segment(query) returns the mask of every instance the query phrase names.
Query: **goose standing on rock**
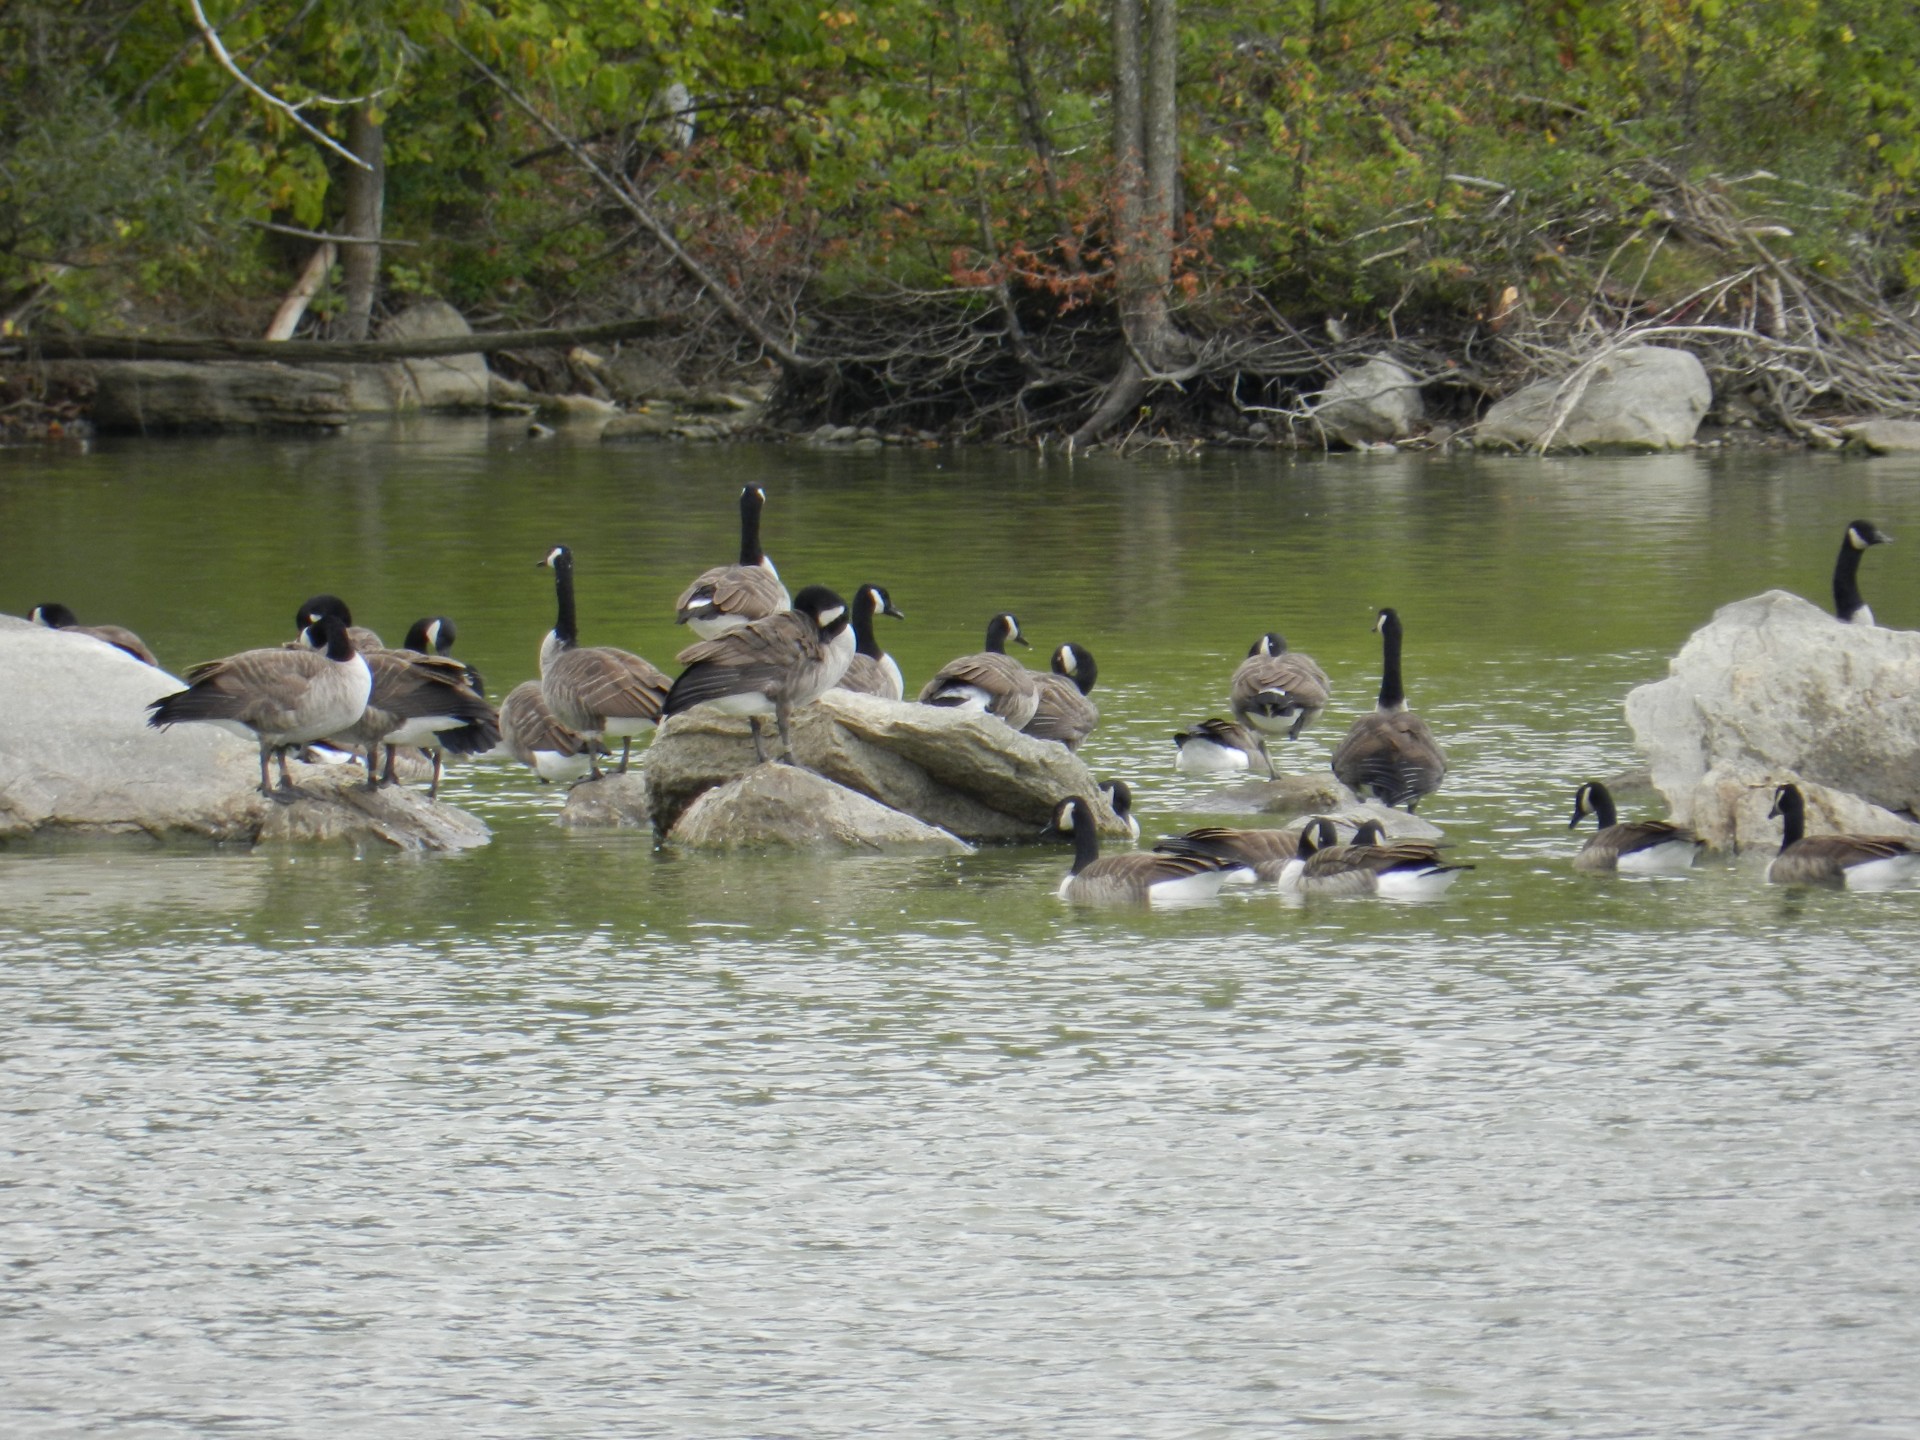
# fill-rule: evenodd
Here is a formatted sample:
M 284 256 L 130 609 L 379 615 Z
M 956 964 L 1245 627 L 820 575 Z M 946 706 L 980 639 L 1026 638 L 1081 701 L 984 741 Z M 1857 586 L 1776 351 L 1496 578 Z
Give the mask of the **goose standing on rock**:
M 1767 876 L 1769 883 L 1785 885 L 1823 885 L 1865 891 L 1898 888 L 1920 878 L 1920 845 L 1904 837 L 1840 833 L 1814 836 L 1805 835 L 1805 799 L 1795 784 L 1785 784 L 1777 787 L 1769 816 L 1783 819 L 1783 836 L 1779 852 L 1769 865 Z
M 158 662 L 149 648 L 134 632 L 117 625 L 80 625 L 72 609 L 63 604 L 48 602 L 34 606 L 27 616 L 30 620 L 50 628 L 90 636 L 117 648 L 148 665 L 158 668 Z
M 1872 627 L 1876 622 L 1859 589 L 1858 574 L 1864 551 L 1876 545 L 1891 543 L 1892 537 L 1879 530 L 1871 521 L 1854 520 L 1844 533 L 1833 576 L 1833 591 L 1836 615 L 1843 622 Z
M 992 617 L 987 627 L 984 651 L 950 661 L 922 688 L 917 701 L 944 708 L 972 709 L 995 715 L 1015 730 L 1023 729 L 1032 718 L 1039 703 L 1034 673 L 1008 656 L 1005 647 L 1009 641 L 1032 648 L 1020 632 L 1017 617 L 1005 611 Z
M 396 784 L 397 748 L 407 746 L 431 749 L 433 769 L 429 795 L 436 799 L 443 767 L 443 752 L 474 755 L 492 749 L 500 739 L 497 715 L 474 684 L 468 667 L 458 660 L 405 649 L 397 651 L 374 647 L 360 651 L 373 680 L 367 705 L 354 723 L 325 738 L 338 746 L 367 748 L 367 788 Z M 327 618 L 337 619 L 350 635 L 357 632 L 346 604 L 336 596 L 315 596 L 301 614 L 309 625 Z M 387 746 L 384 769 L 380 765 L 380 745 Z
M 1066 901 L 1100 903 L 1161 903 L 1202 900 L 1216 896 L 1227 875 L 1223 867 L 1210 857 L 1137 852 L 1101 857 L 1092 811 L 1085 799 L 1074 795 L 1057 803 L 1051 823 L 1042 832 L 1043 838 L 1071 837 L 1075 845 L 1075 862 L 1056 893 Z
M 1189 775 L 1236 773 L 1250 770 L 1254 754 L 1260 753 L 1260 744 L 1251 730 L 1237 722 L 1217 717 L 1211 717 L 1173 735 L 1176 751 L 1176 771 Z
M 331 616 L 307 627 L 300 650 L 281 647 L 252 650 L 192 667 L 185 675 L 189 687 L 151 702 L 148 724 L 156 728 L 189 721 L 207 722 L 258 741 L 260 755 L 260 793 L 284 804 L 299 797 L 288 773 L 287 750 L 326 738 L 351 725 L 365 711 L 372 687 L 370 667 L 354 648 L 345 624 Z M 280 788 L 269 785 L 269 758 L 279 758 Z
M 1255 742 L 1270 779 L 1277 778 L 1265 737 L 1282 734 L 1294 740 L 1321 715 L 1330 697 L 1330 682 L 1321 667 L 1308 656 L 1290 651 L 1283 636 L 1270 632 L 1255 641 L 1246 658 L 1235 670 L 1230 686 L 1230 703 L 1236 720 L 1255 731 Z
M 879 645 L 873 629 L 875 615 L 884 615 L 905 619 L 904 614 L 895 608 L 887 591 L 880 586 L 869 583 L 859 587 L 853 599 L 851 615 L 855 654 L 836 687 L 897 701 L 904 699 L 904 682 L 897 663 Z
M 1396 612 L 1390 608 L 1379 610 L 1375 626 L 1383 641 L 1383 676 L 1375 711 L 1356 720 L 1332 758 L 1331 767 L 1338 778 L 1359 795 L 1369 791 L 1387 807 L 1404 806 L 1412 814 L 1419 800 L 1439 787 L 1447 769 L 1446 757 L 1423 718 L 1407 709 L 1402 676 L 1402 625 Z
M 1064 744 L 1069 751 L 1077 749 L 1099 722 L 1099 709 L 1089 696 L 1098 675 L 1094 656 L 1079 645 L 1070 642 L 1057 648 L 1051 658 L 1051 672 L 1032 676 L 1037 694 L 1035 713 L 1023 728 L 1023 733 Z
M 1570 829 L 1576 828 L 1590 814 L 1595 817 L 1598 832 L 1588 838 L 1573 860 L 1573 869 L 1584 871 L 1614 871 L 1637 874 L 1676 874 L 1691 869 L 1704 844 L 1688 829 L 1664 820 L 1619 822 L 1614 802 L 1607 787 L 1597 780 L 1578 786 Z
M 846 603 L 827 587 L 815 585 L 803 588 L 790 611 L 745 625 L 684 649 L 676 659 L 688 668 L 673 682 L 665 702 L 665 714 L 671 716 L 705 703 L 725 714 L 748 717 L 758 762 L 768 764 L 760 718 L 773 714 L 788 764 L 793 763 L 791 713 L 836 686 L 854 656 Z
M 556 623 L 540 647 L 540 672 L 543 697 L 554 719 L 588 740 L 589 779 L 602 779 L 597 742 L 611 735 L 623 741 L 619 773 L 628 771 L 632 738 L 651 732 L 660 722 L 670 682 L 664 672 L 641 657 L 613 647 L 582 647 L 578 645 L 572 552 L 565 546 L 555 546 L 539 564 L 554 570 L 557 607 Z
M 761 486 L 747 485 L 740 494 L 741 538 L 738 564 L 710 568 L 695 579 L 676 601 L 676 621 L 687 625 L 703 639 L 711 639 L 745 624 L 785 613 L 792 605 L 787 591 L 761 546 L 760 521 L 766 498 Z
M 593 742 L 555 719 L 545 700 L 540 680 L 524 681 L 505 697 L 500 708 L 501 747 L 510 757 L 531 768 L 543 783 L 576 781 L 588 774 L 590 767 L 589 749 L 605 754 L 605 745 Z

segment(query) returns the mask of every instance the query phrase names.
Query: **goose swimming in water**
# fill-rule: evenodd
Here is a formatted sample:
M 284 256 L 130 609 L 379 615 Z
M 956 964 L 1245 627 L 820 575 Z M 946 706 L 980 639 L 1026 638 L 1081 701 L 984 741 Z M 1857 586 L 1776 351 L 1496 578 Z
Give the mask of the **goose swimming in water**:
M 1386 806 L 1404 806 L 1411 814 L 1421 798 L 1438 788 L 1448 768 L 1445 755 L 1424 719 L 1408 709 L 1402 676 L 1402 625 L 1393 608 L 1380 609 L 1374 626 L 1383 643 L 1383 676 L 1375 711 L 1356 720 L 1331 759 L 1332 770 L 1341 781 L 1363 797 L 1368 790 Z
M 1143 852 L 1101 856 L 1091 807 L 1083 797 L 1073 796 L 1059 801 L 1043 837 L 1071 837 L 1075 846 L 1075 863 L 1056 891 L 1063 900 L 1086 903 L 1173 903 L 1206 899 L 1216 895 L 1227 875 L 1218 862 L 1206 857 Z
M 1904 837 L 1840 833 L 1809 836 L 1805 833 L 1805 798 L 1797 785 L 1785 784 L 1777 787 L 1769 817 L 1783 820 L 1783 835 L 1779 852 L 1770 863 L 1767 875 L 1769 883 L 1785 885 L 1821 885 L 1865 891 L 1885 890 L 1908 885 L 1920 878 L 1920 845 Z
M 1619 822 L 1611 794 L 1602 782 L 1590 781 L 1578 786 L 1570 829 L 1576 828 L 1589 814 L 1595 817 L 1598 832 L 1588 838 L 1573 860 L 1573 868 L 1584 871 L 1615 871 L 1634 874 L 1678 874 L 1691 868 L 1704 845 L 1690 830 L 1664 820 Z
M 1254 755 L 1260 752 L 1260 743 L 1249 729 L 1235 721 L 1212 716 L 1172 735 L 1177 749 L 1175 769 L 1180 773 L 1190 775 L 1237 773 L 1250 770 Z

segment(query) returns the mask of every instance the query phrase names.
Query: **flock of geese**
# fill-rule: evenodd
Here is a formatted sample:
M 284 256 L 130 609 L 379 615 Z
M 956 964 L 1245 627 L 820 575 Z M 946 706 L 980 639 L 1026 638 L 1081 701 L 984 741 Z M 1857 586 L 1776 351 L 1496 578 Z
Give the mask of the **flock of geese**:
M 548 780 L 590 782 L 629 769 L 632 743 L 671 716 L 701 706 L 748 719 L 757 760 L 771 761 L 762 722 L 771 717 L 785 762 L 792 763 L 791 715 L 835 686 L 904 701 L 904 678 L 873 632 L 877 616 L 901 616 L 884 587 L 861 585 L 850 605 L 827 586 L 809 585 L 791 597 L 761 545 L 762 489 L 748 484 L 740 496 L 740 558 L 701 573 L 676 601 L 676 618 L 699 638 L 677 654 L 677 677 L 625 650 L 580 641 L 572 551 L 556 545 L 537 563 L 554 574 L 556 621 L 539 646 L 539 678 L 517 685 L 495 710 L 476 671 L 451 655 L 456 629 L 444 616 L 418 620 L 397 650 L 356 624 L 338 596 L 314 595 L 295 612 L 298 639 L 193 666 L 185 689 L 151 702 L 148 724 L 209 723 L 258 743 L 261 793 L 284 804 L 299 797 L 287 767 L 290 752 L 364 753 L 368 787 L 394 783 L 396 752 L 412 746 L 430 755 L 435 796 L 445 755 L 507 755 Z M 1441 895 L 1465 869 L 1427 840 L 1388 840 L 1371 820 L 1342 842 L 1332 819 L 1316 815 L 1291 828 L 1205 827 L 1162 839 L 1151 850 L 1100 855 L 1094 813 L 1085 797 L 1061 798 L 1043 835 L 1071 840 L 1075 858 L 1058 891 L 1068 901 L 1185 901 L 1212 895 L 1228 884 L 1266 884 L 1288 893 L 1423 899 Z M 992 616 L 982 651 L 949 661 L 918 691 L 918 702 L 991 714 L 1021 732 L 1077 749 L 1098 722 L 1093 655 L 1071 642 L 1053 651 L 1050 672 L 1034 672 L 1007 654 L 1010 642 L 1030 647 L 1012 613 Z M 1327 708 L 1331 688 L 1325 670 L 1274 632 L 1258 637 L 1228 685 L 1231 718 L 1210 717 L 1174 735 L 1180 772 L 1228 774 L 1260 766 L 1277 779 L 1267 741 L 1298 738 Z M 1357 794 L 1411 812 L 1443 783 L 1448 760 L 1427 723 L 1408 706 L 1403 677 L 1403 625 L 1393 608 L 1377 612 L 1383 670 L 1375 708 L 1354 721 L 1332 756 L 1333 773 Z M 1805 801 L 1797 786 L 1777 786 L 1772 811 L 1784 828 L 1768 881 L 1879 890 L 1920 880 L 1920 845 L 1901 837 L 1805 833 Z M 1592 780 L 1577 787 L 1570 829 L 1591 816 L 1598 827 L 1573 860 L 1575 870 L 1649 874 L 1687 871 L 1704 846 L 1688 829 L 1663 820 L 1621 821 L 1605 785 Z M 1873 624 L 1857 580 L 1864 551 L 1890 539 L 1869 521 L 1847 526 L 1833 576 L 1835 613 L 1844 623 Z M 53 628 L 87 634 L 154 665 L 154 655 L 130 630 L 81 624 L 65 605 L 36 605 L 28 618 Z M 1107 782 L 1116 813 L 1130 821 L 1130 793 L 1123 782 Z

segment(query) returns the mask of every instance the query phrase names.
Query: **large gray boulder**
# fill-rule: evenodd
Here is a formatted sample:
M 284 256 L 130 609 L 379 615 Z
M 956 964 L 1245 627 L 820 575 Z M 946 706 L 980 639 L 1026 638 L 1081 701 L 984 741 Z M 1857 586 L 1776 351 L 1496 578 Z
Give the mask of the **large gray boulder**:
M 667 836 L 668 843 L 689 848 L 732 849 L 776 847 L 892 853 L 912 851 L 947 854 L 967 853 L 972 848 L 948 832 L 924 823 L 797 765 L 759 765 L 740 777 L 701 793 L 679 818 Z
M 1689 352 L 1655 345 L 1622 348 L 1595 362 L 1581 366 L 1565 379 L 1540 381 L 1495 404 L 1473 432 L 1476 442 L 1484 446 L 1536 449 L 1551 429 L 1550 450 L 1657 450 L 1689 446 L 1712 402 L 1712 386 L 1702 363 Z
M 257 746 L 209 725 L 185 724 L 158 731 L 145 725 L 148 702 L 183 688 L 183 682 L 93 638 L 0 615 L 0 839 L 41 834 L 133 834 L 198 836 L 223 841 L 277 840 L 375 842 L 411 850 L 459 849 L 487 842 L 488 832 L 478 819 L 412 791 L 394 788 L 368 793 L 359 767 L 294 765 L 294 780 L 306 797 L 292 805 L 280 805 L 258 794 Z
M 104 362 L 94 366 L 96 393 L 89 417 L 102 432 L 161 433 L 261 429 L 337 429 L 351 420 L 349 388 L 341 376 L 318 369 L 267 362 L 218 361 L 197 363 L 157 360 Z
M 1690 789 L 1687 823 L 1712 849 L 1727 851 L 1756 851 L 1767 857 L 1776 852 L 1782 833 L 1780 820 L 1770 815 L 1775 790 L 1781 783 L 1797 783 L 1807 804 L 1807 834 L 1843 832 L 1920 838 L 1920 825 L 1845 791 L 1826 787 L 1782 766 L 1732 762 L 1714 766 Z
M 1920 633 L 1844 624 L 1798 596 L 1776 590 L 1722 607 L 1670 663 L 1668 679 L 1634 689 L 1626 699 L 1626 717 L 1649 764 L 1651 780 L 1677 820 L 1700 827 L 1711 843 L 1752 843 L 1768 832 L 1777 840 L 1778 822 L 1755 829 L 1751 805 L 1736 804 L 1738 788 L 1796 780 L 1853 796 L 1883 812 L 1913 812 L 1920 807 Z
M 417 411 L 483 411 L 492 403 L 492 375 L 484 357 L 479 352 L 384 362 L 324 367 L 345 383 L 349 407 L 358 414 Z M 474 332 L 458 310 L 443 301 L 423 301 L 388 319 L 380 330 L 380 340 L 409 341 L 469 336 Z
M 1071 794 L 1089 799 L 1103 834 L 1126 834 L 1084 762 L 1061 745 L 1019 734 L 994 717 L 836 690 L 801 710 L 794 719 L 795 756 L 803 766 L 887 806 L 971 842 L 1030 841 L 1050 819 L 1055 802 Z M 659 833 L 672 832 L 680 814 L 700 793 L 745 773 L 756 765 L 747 722 L 699 709 L 668 720 L 652 743 L 646 761 L 649 801 Z M 778 748 L 769 723 L 768 749 Z
M 608 767 L 599 781 L 584 781 L 571 785 L 557 823 L 564 828 L 583 829 L 603 829 L 650 828 L 652 820 L 644 773 L 635 767 L 624 774 Z
M 1378 358 L 1338 374 L 1319 396 L 1312 416 L 1326 440 L 1351 447 L 1397 441 L 1415 434 L 1425 421 L 1425 409 L 1418 382 L 1407 370 L 1389 359 Z

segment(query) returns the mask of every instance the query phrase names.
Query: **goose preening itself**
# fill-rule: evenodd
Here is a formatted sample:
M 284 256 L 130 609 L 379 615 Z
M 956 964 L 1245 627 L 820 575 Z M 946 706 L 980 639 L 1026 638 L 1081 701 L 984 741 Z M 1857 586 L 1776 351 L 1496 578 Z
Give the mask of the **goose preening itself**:
M 1358 795 L 1369 791 L 1386 806 L 1404 806 L 1412 814 L 1419 800 L 1439 787 L 1447 769 L 1446 757 L 1423 718 L 1407 709 L 1402 676 L 1402 625 L 1393 608 L 1379 610 L 1374 629 L 1383 637 L 1383 676 L 1375 711 L 1356 720 L 1331 759 L 1335 775 Z
M 1230 686 L 1230 703 L 1235 719 L 1253 730 L 1256 747 L 1271 778 L 1277 778 L 1265 737 L 1282 734 L 1293 740 L 1321 714 L 1330 699 L 1330 684 L 1324 670 L 1308 656 L 1290 651 L 1283 636 L 1270 632 L 1258 638 L 1235 671 Z
M 555 546 L 539 564 L 554 569 L 557 609 L 556 622 L 539 651 L 542 694 L 553 717 L 591 742 L 614 736 L 622 741 L 621 774 L 628 770 L 632 738 L 651 732 L 663 717 L 663 706 L 671 683 L 663 671 L 637 655 L 612 647 L 581 647 L 578 643 L 572 552 L 565 546 Z M 589 778 L 598 781 L 603 775 L 598 762 L 599 746 L 590 744 L 587 750 Z
M 72 609 L 63 604 L 48 602 L 37 605 L 29 612 L 28 619 L 52 629 L 89 636 L 115 647 L 148 665 L 158 668 L 158 662 L 149 648 L 134 632 L 118 625 L 80 625 Z
M 1177 747 L 1176 771 L 1189 775 L 1200 775 L 1244 772 L 1251 768 L 1253 757 L 1260 752 L 1260 744 L 1251 730 L 1235 721 L 1214 717 L 1197 723 L 1187 730 L 1174 733 L 1173 740 Z
M 1098 788 L 1107 798 L 1114 815 L 1127 830 L 1131 840 L 1137 843 L 1140 836 L 1140 824 L 1138 818 L 1133 812 L 1133 796 L 1129 785 L 1124 780 L 1111 779 L 1098 782 Z
M 1229 868 L 1228 883 L 1251 883 L 1263 877 L 1270 880 L 1279 878 L 1281 868 L 1298 856 L 1303 831 L 1299 829 L 1263 828 L 1237 828 L 1209 826 L 1162 838 L 1152 848 L 1159 853 L 1209 858 Z M 1326 844 L 1334 843 L 1333 822 L 1322 817 L 1317 822 L 1325 827 Z
M 556 720 L 545 700 L 540 680 L 528 680 L 515 687 L 502 702 L 499 712 L 501 747 L 509 756 L 532 769 L 542 781 L 570 783 L 587 775 L 590 768 L 589 748 L 605 754 L 605 745 L 590 740 Z
M 1663 820 L 1620 822 L 1610 793 L 1603 783 L 1591 780 L 1578 787 L 1569 829 L 1576 828 L 1589 814 L 1595 817 L 1598 832 L 1588 838 L 1573 860 L 1573 869 L 1585 871 L 1616 871 L 1635 874 L 1676 874 L 1690 869 L 1704 845 L 1690 830 Z
M 285 804 L 298 796 L 288 773 L 286 754 L 290 749 L 329 737 L 352 725 L 366 709 L 373 684 L 368 665 L 355 649 L 344 624 L 331 615 L 303 631 L 303 647 L 256 649 L 198 665 L 186 671 L 187 688 L 151 702 L 148 724 L 157 728 L 190 721 L 206 722 L 256 740 L 260 748 L 260 793 Z M 269 785 L 269 758 L 279 757 L 280 783 L 278 790 Z
M 1045 838 L 1072 837 L 1076 849 L 1073 866 L 1057 890 L 1063 900 L 1092 903 L 1175 903 L 1202 900 L 1216 896 L 1227 875 L 1218 862 L 1207 857 L 1141 851 L 1101 857 L 1092 811 L 1084 798 L 1075 795 L 1057 803 L 1051 823 L 1041 832 Z
M 665 714 L 671 716 L 705 703 L 725 714 L 749 717 L 756 757 L 762 765 L 768 762 L 760 718 L 772 714 L 789 764 L 793 762 L 790 714 L 835 686 L 852 660 L 853 644 L 845 601 L 830 589 L 815 584 L 800 591 L 791 610 L 728 631 L 684 649 L 676 659 L 687 667 L 673 683 L 665 701 Z
M 1898 888 L 1920 879 L 1920 845 L 1904 837 L 1851 834 L 1805 835 L 1805 800 L 1797 785 L 1785 784 L 1777 787 L 1769 816 L 1782 818 L 1783 834 L 1780 850 L 1768 867 L 1768 882 L 1785 885 L 1825 885 L 1865 891 Z
M 1473 866 L 1446 864 L 1436 846 L 1426 841 L 1408 839 L 1384 844 L 1381 823 L 1370 819 L 1362 824 L 1348 844 L 1326 846 L 1311 838 L 1303 840 L 1301 866 L 1295 877 L 1294 886 L 1304 895 L 1369 896 L 1403 900 L 1426 900 L 1442 896 L 1462 872 Z
M 766 497 L 760 486 L 746 485 L 740 495 L 741 539 L 738 564 L 712 567 L 696 578 L 676 601 L 676 622 L 686 624 L 703 639 L 712 639 L 735 627 L 788 612 L 791 602 L 787 591 L 761 545 L 760 520 Z
M 879 645 L 872 628 L 876 614 L 905 619 L 904 614 L 894 607 L 887 590 L 870 582 L 859 587 L 853 598 L 851 614 L 855 654 L 836 687 L 898 701 L 904 699 L 904 682 L 897 663 Z
M 972 709 L 995 715 L 1016 730 L 1024 728 L 1038 708 L 1038 693 L 1034 673 L 1005 654 L 1008 641 L 1032 648 L 1021 634 L 1016 616 L 1005 612 L 993 616 L 987 627 L 984 651 L 952 660 L 927 682 L 918 696 L 919 702 L 946 708 Z
M 1892 537 L 1881 531 L 1870 521 L 1854 520 L 1844 533 L 1833 576 L 1833 591 L 1836 615 L 1843 622 L 1871 626 L 1875 620 L 1859 589 L 1858 574 L 1864 552 L 1873 546 L 1892 542 Z
M 1070 750 L 1076 750 L 1099 722 L 1099 708 L 1089 697 L 1098 675 L 1094 657 L 1082 647 L 1070 642 L 1057 648 L 1051 658 L 1051 672 L 1031 676 L 1036 690 L 1036 710 L 1023 728 L 1023 733 L 1064 744 Z

